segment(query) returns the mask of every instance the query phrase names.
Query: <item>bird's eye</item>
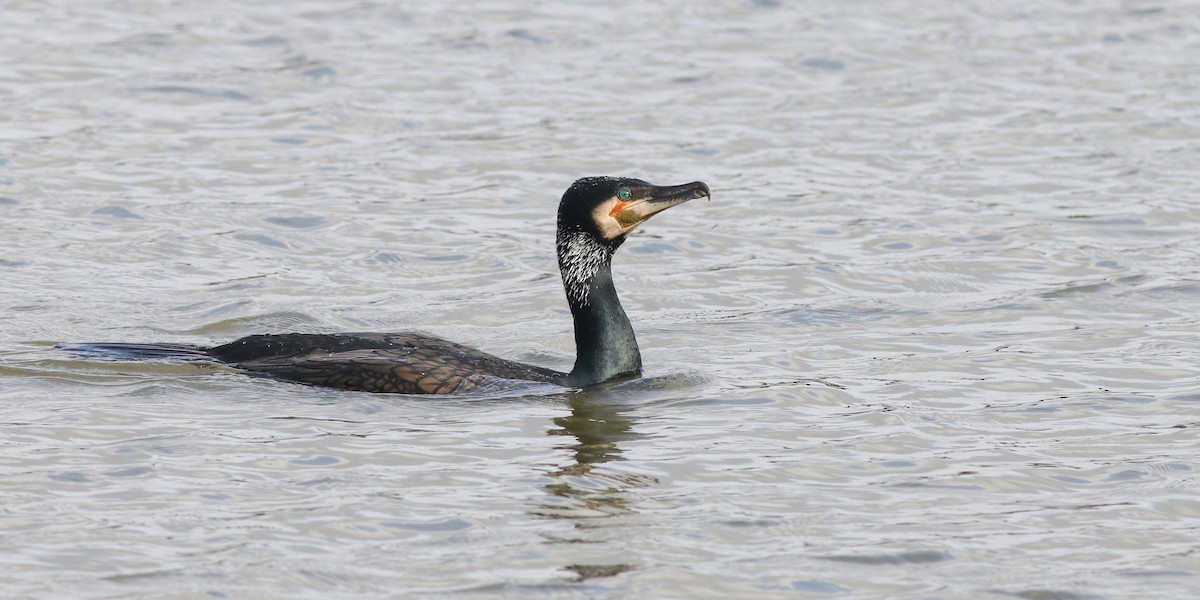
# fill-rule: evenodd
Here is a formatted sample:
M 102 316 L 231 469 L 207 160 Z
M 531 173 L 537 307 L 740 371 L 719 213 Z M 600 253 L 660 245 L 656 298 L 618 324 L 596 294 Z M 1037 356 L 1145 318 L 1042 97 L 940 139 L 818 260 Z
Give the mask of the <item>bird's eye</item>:
M 617 194 L 617 198 L 622 201 L 628 201 L 631 197 L 631 191 L 628 187 L 623 187 L 618 190 Z

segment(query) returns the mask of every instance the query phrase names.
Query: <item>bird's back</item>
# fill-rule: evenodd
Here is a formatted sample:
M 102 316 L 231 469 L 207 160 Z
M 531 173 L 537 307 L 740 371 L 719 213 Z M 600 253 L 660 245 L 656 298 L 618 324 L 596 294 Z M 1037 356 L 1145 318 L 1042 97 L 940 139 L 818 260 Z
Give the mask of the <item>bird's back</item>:
M 443 339 L 419 333 L 339 333 L 335 334 L 293 334 L 253 335 L 207 350 L 210 356 L 241 369 L 308 384 L 363 391 L 415 394 L 461 392 L 476 388 L 492 378 L 556 382 L 565 375 L 549 369 L 507 360 Z

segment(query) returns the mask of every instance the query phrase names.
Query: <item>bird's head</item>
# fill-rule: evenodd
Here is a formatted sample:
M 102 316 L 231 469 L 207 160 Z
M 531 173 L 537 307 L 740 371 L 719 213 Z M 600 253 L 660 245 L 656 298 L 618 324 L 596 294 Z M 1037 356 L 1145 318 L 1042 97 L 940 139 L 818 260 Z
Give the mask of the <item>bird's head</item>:
M 700 197 L 711 197 L 709 187 L 702 181 L 673 186 L 657 186 L 638 179 L 610 177 L 586 177 L 575 181 L 562 197 L 558 213 L 559 236 L 581 233 L 590 234 L 598 243 L 615 250 L 637 226 L 663 210 Z

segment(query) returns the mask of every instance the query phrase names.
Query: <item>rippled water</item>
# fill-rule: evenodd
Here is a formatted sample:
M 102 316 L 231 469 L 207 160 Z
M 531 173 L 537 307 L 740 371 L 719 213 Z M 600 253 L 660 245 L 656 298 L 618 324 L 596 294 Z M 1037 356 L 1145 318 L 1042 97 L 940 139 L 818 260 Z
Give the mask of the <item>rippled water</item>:
M 1200 8 L 1189 2 L 656 2 L 591 7 L 507 2 L 402 5 L 314 0 L 301 3 L 43 2 L 0 8 L 0 476 L 0 590 L 6 598 L 355 598 L 392 595 L 492 597 L 1181 598 L 1200 592 L 1200 326 L 1200 145 Z M 715 199 L 677 208 L 646 225 L 618 254 L 615 278 L 644 350 L 646 378 L 583 391 L 435 399 L 328 391 L 191 365 L 89 361 L 53 349 L 55 343 L 89 341 L 217 342 L 266 331 L 423 330 L 512 358 L 568 369 L 574 350 L 553 252 L 554 205 L 572 179 L 589 174 L 633 175 L 663 184 L 707 180 Z

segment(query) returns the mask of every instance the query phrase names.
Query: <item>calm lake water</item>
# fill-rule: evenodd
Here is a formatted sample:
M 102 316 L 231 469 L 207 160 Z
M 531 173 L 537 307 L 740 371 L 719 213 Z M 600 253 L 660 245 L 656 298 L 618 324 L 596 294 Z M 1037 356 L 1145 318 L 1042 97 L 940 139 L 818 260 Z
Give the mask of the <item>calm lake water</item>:
M 1200 592 L 1200 6 L 1193 2 L 827 2 L 670 0 L 589 5 L 510 2 L 95 2 L 10 3 L 0 11 L 0 595 L 9 598 L 990 598 L 1185 598 Z M 569 369 L 574 341 L 553 253 L 555 204 L 571 180 L 593 174 L 636 176 L 663 185 L 704 179 L 714 194 L 647 223 L 616 256 L 614 276 L 646 358 L 645 378 L 593 389 L 437 399 L 332 391 L 246 376 L 218 366 L 89 360 L 53 348 L 65 342 L 146 341 L 212 344 L 263 331 L 425 331 L 511 358 Z

